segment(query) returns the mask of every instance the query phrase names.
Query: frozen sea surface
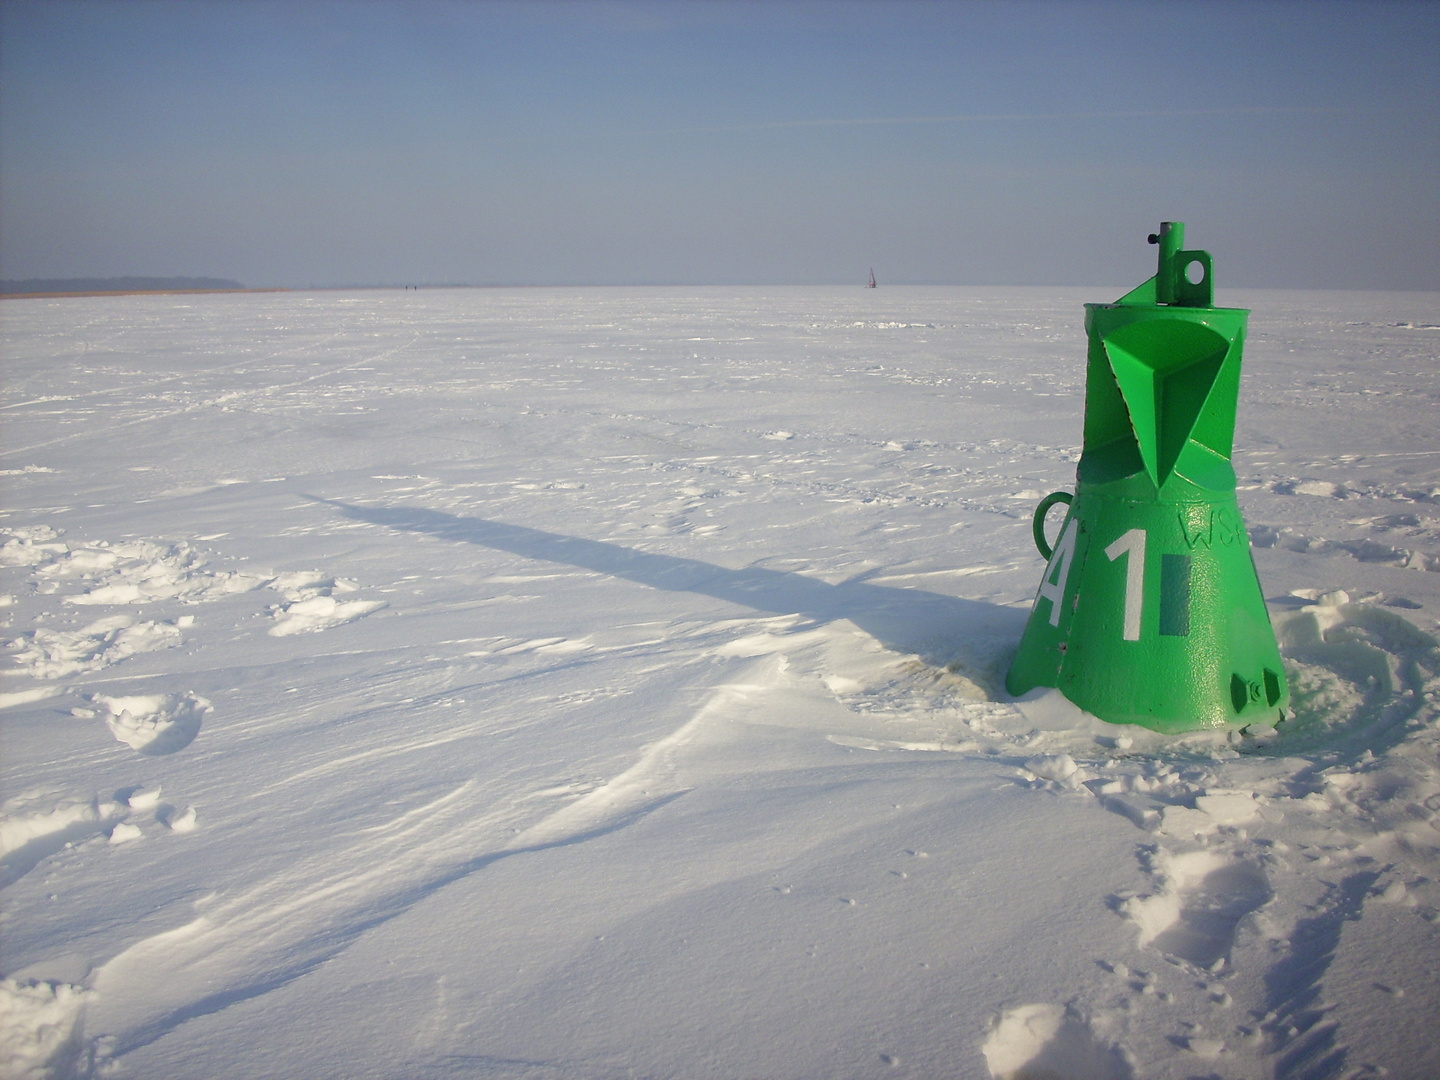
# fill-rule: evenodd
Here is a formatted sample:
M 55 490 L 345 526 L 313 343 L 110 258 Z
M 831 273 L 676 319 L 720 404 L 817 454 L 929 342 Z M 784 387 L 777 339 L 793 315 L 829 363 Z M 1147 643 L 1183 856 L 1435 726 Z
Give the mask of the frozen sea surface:
M 57 1077 L 934 1078 L 1435 1077 L 1440 1060 L 1440 649 L 1440 298 L 1433 294 L 1227 293 L 1223 302 L 1253 308 L 1235 458 L 1259 571 L 1287 656 L 1296 714 L 1276 731 L 1166 739 L 1089 718 L 1053 695 L 1015 703 L 1000 688 L 1043 566 L 1029 537 L 1034 502 L 1073 483 L 1083 405 L 1083 304 L 1124 290 L 887 289 L 454 290 L 4 301 L 3 332 L 3 817 L 0 821 L 0 1076 Z

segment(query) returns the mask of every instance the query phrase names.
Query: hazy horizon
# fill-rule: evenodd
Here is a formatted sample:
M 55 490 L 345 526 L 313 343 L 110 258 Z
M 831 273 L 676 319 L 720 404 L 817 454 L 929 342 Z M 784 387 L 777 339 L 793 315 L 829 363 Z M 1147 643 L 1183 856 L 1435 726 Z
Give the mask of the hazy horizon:
M 477 3 L 12 2 L 0 7 L 0 275 L 4 278 L 227 277 L 254 288 L 457 283 L 480 285 L 819 285 L 863 283 L 872 266 L 882 285 L 1082 285 L 1136 282 L 1154 267 L 1144 236 L 1164 220 L 1186 221 L 1189 245 L 1213 252 L 1219 287 L 1440 290 L 1440 221 L 1434 179 L 1440 172 L 1440 7 L 1409 3 Z

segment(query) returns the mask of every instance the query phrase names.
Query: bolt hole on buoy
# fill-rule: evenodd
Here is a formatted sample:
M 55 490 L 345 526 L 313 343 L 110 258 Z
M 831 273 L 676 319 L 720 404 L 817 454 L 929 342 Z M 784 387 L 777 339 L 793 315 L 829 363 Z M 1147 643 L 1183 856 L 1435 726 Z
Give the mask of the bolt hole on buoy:
M 1197 285 L 1203 282 L 1205 275 L 1205 268 L 1203 263 L 1198 260 L 1193 260 L 1186 266 L 1184 271 L 1186 279 L 1190 284 Z

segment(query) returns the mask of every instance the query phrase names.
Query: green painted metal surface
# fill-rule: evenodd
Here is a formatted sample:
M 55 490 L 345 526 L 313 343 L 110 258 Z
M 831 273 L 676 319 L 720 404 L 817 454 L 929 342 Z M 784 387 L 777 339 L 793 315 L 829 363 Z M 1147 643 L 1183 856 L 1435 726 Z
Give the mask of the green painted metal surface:
M 1036 687 L 1055 687 L 1078 706 L 1105 720 L 1172 732 L 1279 720 L 1289 699 L 1285 676 L 1235 492 L 1235 473 L 1230 464 L 1248 310 L 1214 307 L 1210 254 L 1184 249 L 1184 224 L 1168 221 L 1150 240 L 1160 246 L 1157 275 L 1112 304 L 1086 304 L 1088 349 L 1084 445 L 1073 497 L 1056 492 L 1036 508 L 1036 545 L 1048 560 L 1022 641 L 1007 678 L 1007 690 L 1018 696 Z M 1056 502 L 1070 503 L 1052 548 L 1044 537 L 1044 515 Z

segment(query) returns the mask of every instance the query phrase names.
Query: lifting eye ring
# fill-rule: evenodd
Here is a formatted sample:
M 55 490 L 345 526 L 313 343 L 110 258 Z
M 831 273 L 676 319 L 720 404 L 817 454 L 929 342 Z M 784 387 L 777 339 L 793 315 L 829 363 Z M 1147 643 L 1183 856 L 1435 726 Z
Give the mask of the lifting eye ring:
M 1041 500 L 1036 509 L 1033 522 L 1033 534 L 1036 546 L 1043 558 L 1048 562 L 1053 554 L 1053 549 L 1046 539 L 1044 531 L 1044 525 L 1046 516 L 1051 508 L 1058 503 L 1062 503 L 1068 506 L 1073 502 L 1073 494 L 1062 491 L 1052 493 Z

